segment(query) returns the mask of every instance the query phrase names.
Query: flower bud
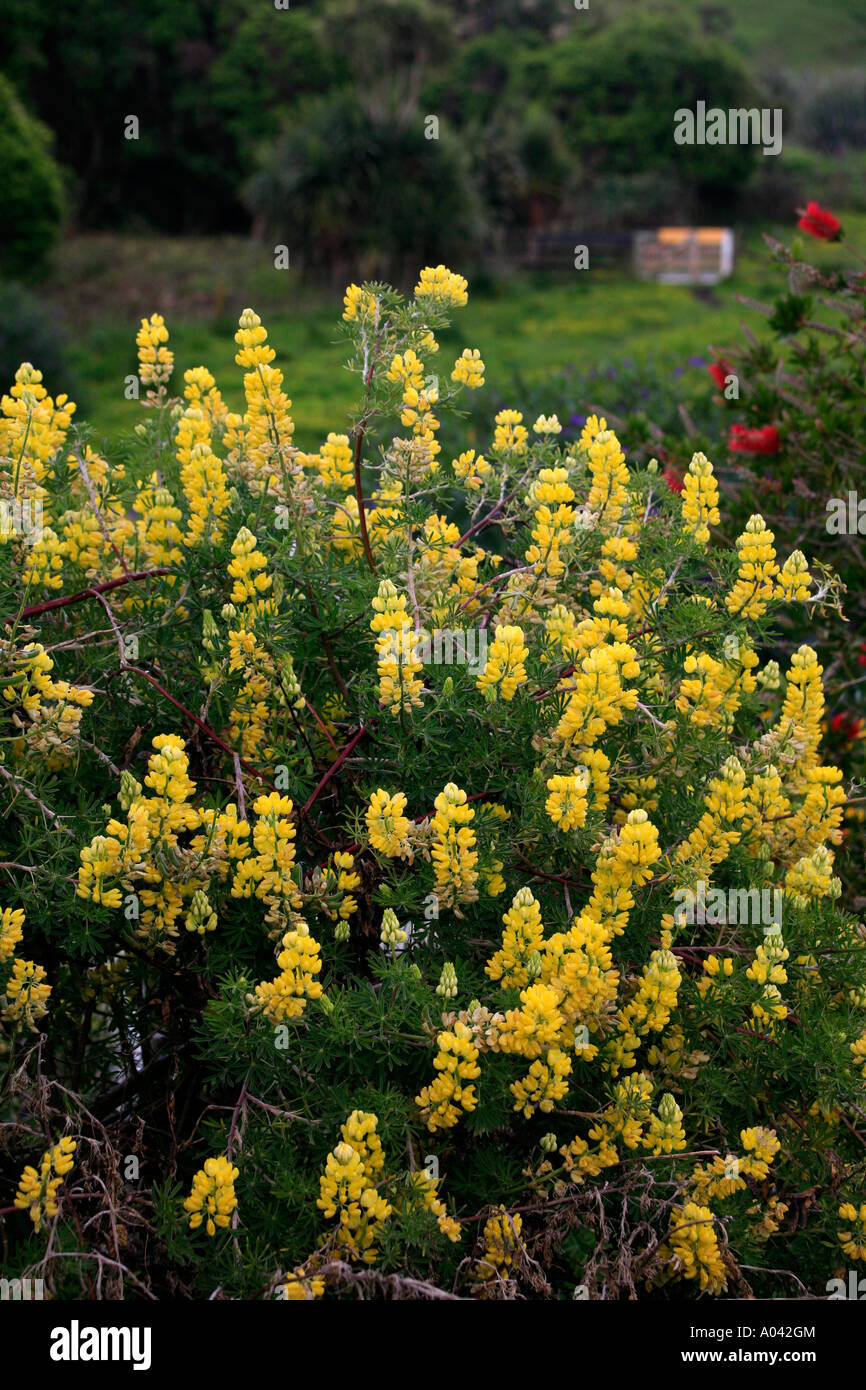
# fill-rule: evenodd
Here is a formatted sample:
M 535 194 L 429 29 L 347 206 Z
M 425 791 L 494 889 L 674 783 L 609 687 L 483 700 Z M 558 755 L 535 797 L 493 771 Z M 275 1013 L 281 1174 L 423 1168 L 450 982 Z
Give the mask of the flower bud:
M 456 971 L 452 962 L 446 962 L 443 966 L 439 982 L 436 988 L 436 993 L 441 997 L 447 999 L 456 997 L 458 986 Z

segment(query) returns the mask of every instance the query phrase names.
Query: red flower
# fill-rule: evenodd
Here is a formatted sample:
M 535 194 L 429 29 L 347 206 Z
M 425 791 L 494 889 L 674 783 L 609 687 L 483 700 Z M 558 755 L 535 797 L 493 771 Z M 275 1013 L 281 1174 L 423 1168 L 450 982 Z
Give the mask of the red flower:
M 838 218 L 828 211 L 824 209 L 816 202 L 809 201 L 805 213 L 801 211 L 801 215 L 797 224 L 799 230 L 803 231 L 817 239 L 831 241 L 838 239 L 841 228 L 841 224 Z
M 866 644 L 861 644 L 858 649 L 859 651 L 858 664 L 861 666 L 866 667 Z
M 728 447 L 730 451 L 737 452 L 772 455 L 779 452 L 781 445 L 779 434 L 775 426 L 769 425 L 754 428 L 742 425 L 732 425 L 729 432 Z
M 831 729 L 834 734 L 838 734 L 848 742 L 862 737 L 863 721 L 859 718 L 847 713 L 841 713 L 834 716 L 831 721 Z
M 677 471 L 672 468 L 668 468 L 663 472 L 662 477 L 672 492 L 681 493 L 684 488 L 683 478 Z
M 716 362 L 712 363 L 708 366 L 709 373 L 720 391 L 724 392 L 727 384 L 726 378 L 733 373 L 731 366 L 723 357 Z

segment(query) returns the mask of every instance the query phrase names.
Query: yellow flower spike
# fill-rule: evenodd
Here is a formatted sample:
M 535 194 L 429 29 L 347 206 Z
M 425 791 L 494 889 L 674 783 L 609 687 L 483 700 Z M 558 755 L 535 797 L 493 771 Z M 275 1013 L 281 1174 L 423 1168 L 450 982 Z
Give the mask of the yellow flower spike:
M 475 815 L 474 809 L 468 805 L 466 792 L 450 782 L 435 799 L 435 814 L 432 821 L 434 839 L 431 854 L 435 872 L 436 890 L 440 907 L 451 907 L 475 901 L 478 897 L 476 836 L 470 825 Z
M 694 1202 L 687 1202 L 672 1218 L 667 1248 L 675 1273 L 688 1280 L 697 1280 L 701 1290 L 714 1294 L 723 1293 L 727 1286 L 725 1269 L 714 1228 L 714 1218 L 711 1210 Z
M 485 967 L 485 972 L 492 981 L 499 981 L 501 988 L 523 988 L 529 983 L 528 962 L 532 953 L 541 949 L 544 938 L 540 907 L 530 888 L 524 887 L 515 894 L 511 907 L 503 918 L 505 929 L 503 933 L 502 945 Z
M 190 1214 L 189 1227 L 193 1230 L 204 1224 L 207 1234 L 213 1238 L 218 1228 L 225 1228 L 229 1226 L 232 1214 L 238 1205 L 233 1182 L 239 1177 L 239 1171 L 224 1156 L 207 1158 L 203 1168 L 194 1175 L 191 1193 L 183 1202 L 184 1209 Z
M 499 698 L 507 702 L 513 700 L 519 685 L 526 681 L 527 675 L 523 663 L 528 655 L 528 649 L 525 644 L 523 631 L 518 626 L 496 625 L 495 640 L 491 645 L 488 658 L 483 671 L 477 680 L 477 688 L 491 701 Z
M 169 335 L 162 316 L 155 313 L 148 319 L 142 319 L 136 338 L 139 360 L 139 376 L 143 385 L 164 389 L 172 375 L 174 359 L 172 352 L 163 345 L 168 342 Z
M 470 349 L 466 348 L 458 358 L 451 374 L 451 379 L 472 389 L 477 389 L 484 385 L 484 375 L 485 366 L 478 349 Z
M 38 1171 L 29 1164 L 23 1171 L 13 1205 L 20 1210 L 27 1210 L 36 1232 L 40 1231 L 43 1218 L 58 1215 L 57 1195 L 64 1177 L 72 1170 L 77 1142 L 69 1137 L 64 1137 L 51 1149 L 45 1152 Z
M 473 1269 L 472 1278 L 476 1283 L 500 1282 L 505 1280 L 526 1250 L 521 1237 L 522 1219 L 519 1213 L 509 1214 L 503 1205 L 485 1223 L 482 1239 L 482 1251 Z
M 451 1031 L 442 1031 L 437 1038 L 438 1049 L 433 1066 L 439 1074 L 431 1084 L 423 1088 L 415 1100 L 421 1112 L 421 1118 L 431 1132 L 456 1126 L 462 1112 L 473 1112 L 477 1104 L 474 1085 L 470 1084 L 480 1075 L 480 1068 L 477 1064 L 479 1053 L 473 1042 L 471 1029 L 458 1020 Z
M 468 301 L 467 284 L 465 278 L 447 269 L 444 265 L 423 268 L 414 290 L 416 299 L 431 299 L 444 305 L 455 307 L 465 306 Z
M 369 626 L 376 636 L 377 665 L 379 681 L 379 697 L 381 706 L 396 716 L 408 708 L 422 706 L 421 693 L 423 686 L 421 674 L 423 667 L 420 659 L 421 633 L 414 628 L 407 609 L 407 596 L 398 594 L 391 580 L 382 580 L 372 603 L 374 615 Z
M 812 580 L 806 559 L 801 550 L 794 550 L 786 560 L 778 576 L 775 595 L 788 601 L 804 601 L 809 599 Z
M 719 524 L 720 520 L 718 487 L 713 472 L 713 466 L 703 453 L 697 451 L 692 457 L 684 481 L 682 496 L 683 529 L 692 534 L 699 545 L 706 548 L 710 537 L 709 527 Z
M 25 912 L 21 909 L 12 909 L 7 907 L 0 910 L 0 965 L 13 955 L 16 947 L 22 941 Z
M 44 968 L 31 961 L 15 957 L 11 976 L 5 986 L 4 993 L 0 995 L 0 1003 L 4 1004 L 1 1018 L 16 1028 L 25 1026 L 32 1032 L 38 1031 L 36 1025 L 47 1012 L 47 1003 L 52 987 L 43 983 L 46 976 Z
M 495 416 L 495 430 L 492 451 L 498 455 L 513 454 L 518 457 L 526 452 L 528 436 L 528 432 L 522 423 L 523 417 L 521 413 L 511 409 L 503 409 Z
M 316 1204 L 328 1220 L 339 1219 L 335 1235 L 337 1246 L 346 1259 L 358 1259 L 367 1264 L 375 1263 L 378 1253 L 375 1242 L 392 1212 L 391 1204 L 376 1190 L 383 1177 L 384 1156 L 377 1133 L 377 1115 L 355 1110 L 342 1127 L 342 1140 L 327 1157 L 324 1175 L 320 1177 L 320 1194 Z
M 372 848 L 389 858 L 405 858 L 411 862 L 413 855 L 409 842 L 411 822 L 405 815 L 407 799 L 404 793 L 398 792 L 392 795 L 380 788 L 371 795 L 365 817 L 368 834 Z
M 765 612 L 769 603 L 776 595 L 775 577 L 780 571 L 775 561 L 774 534 L 767 527 L 762 517 L 757 514 L 752 516 L 736 542 L 740 562 L 737 582 L 724 600 L 731 615 L 755 619 L 760 618 Z
M 605 428 L 603 420 L 588 446 L 589 462 L 592 484 L 587 501 L 589 511 L 598 515 L 598 528 L 608 532 L 619 522 L 628 499 L 626 484 L 629 476 L 621 446 L 614 432 Z

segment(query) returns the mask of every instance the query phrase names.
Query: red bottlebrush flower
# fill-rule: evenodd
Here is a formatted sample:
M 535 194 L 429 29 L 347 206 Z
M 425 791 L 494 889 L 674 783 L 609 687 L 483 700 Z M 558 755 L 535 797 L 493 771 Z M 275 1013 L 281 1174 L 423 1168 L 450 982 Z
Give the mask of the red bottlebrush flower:
M 712 363 L 708 366 L 709 373 L 719 390 L 723 392 L 726 387 L 726 378 L 733 373 L 730 365 L 723 357 L 716 362 Z
M 866 644 L 861 644 L 858 649 L 859 650 L 858 663 L 861 666 L 866 667 Z
M 663 472 L 662 477 L 672 492 L 681 493 L 684 488 L 684 484 L 682 476 L 678 471 L 672 468 L 668 468 Z
M 816 202 L 810 200 L 804 213 L 800 208 L 801 215 L 797 224 L 798 229 L 820 240 L 831 241 L 838 239 L 841 229 L 841 223 L 837 217 L 823 208 Z
M 781 445 L 779 434 L 775 426 L 769 425 L 754 428 L 742 425 L 731 425 L 727 448 L 733 452 L 773 455 L 779 452 Z

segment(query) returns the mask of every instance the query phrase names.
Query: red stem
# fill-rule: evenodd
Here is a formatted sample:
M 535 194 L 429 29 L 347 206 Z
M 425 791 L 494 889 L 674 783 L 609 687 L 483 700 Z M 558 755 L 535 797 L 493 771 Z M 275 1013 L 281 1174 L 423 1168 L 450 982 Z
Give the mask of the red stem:
M 354 748 L 360 740 L 367 732 L 367 726 L 362 726 L 350 740 L 327 770 L 300 812 L 301 817 L 306 816 L 325 787 L 351 753 Z
M 468 529 L 459 539 L 456 543 L 456 548 L 460 549 L 466 541 L 478 532 L 487 527 L 504 508 L 517 494 L 518 489 L 515 490 L 495 505 L 488 514 Z
M 58 609 L 110 591 L 134 581 L 138 581 L 167 574 L 171 572 L 167 567 L 153 569 L 131 573 L 125 575 L 73 594 L 53 599 L 22 609 L 15 620 L 9 618 L 5 620 L 7 624 L 23 621 L 47 611 Z
M 278 789 L 254 767 L 239 755 L 217 735 L 215 731 L 178 700 L 150 674 L 140 668 L 124 664 L 120 670 L 138 675 L 145 679 L 200 729 L 208 737 L 251 775 L 274 791 Z

